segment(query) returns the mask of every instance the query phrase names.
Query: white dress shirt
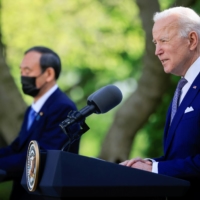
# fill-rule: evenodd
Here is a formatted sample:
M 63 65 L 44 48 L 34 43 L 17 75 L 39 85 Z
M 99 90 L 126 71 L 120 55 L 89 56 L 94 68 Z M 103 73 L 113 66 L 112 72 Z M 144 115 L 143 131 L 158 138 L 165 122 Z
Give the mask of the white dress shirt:
M 43 96 L 34 103 L 35 102 L 31 103 L 33 104 L 31 105 L 35 112 L 37 113 L 39 112 L 41 108 L 49 97 L 58 87 L 58 86 L 56 83 L 51 89 L 46 92 Z

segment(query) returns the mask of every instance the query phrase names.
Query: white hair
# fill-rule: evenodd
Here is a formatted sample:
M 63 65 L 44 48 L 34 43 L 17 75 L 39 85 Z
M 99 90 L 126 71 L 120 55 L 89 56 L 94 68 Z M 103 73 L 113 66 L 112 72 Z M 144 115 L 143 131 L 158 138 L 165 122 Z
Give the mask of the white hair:
M 180 27 L 180 36 L 183 37 L 187 37 L 189 33 L 189 32 L 194 31 L 198 34 L 198 38 L 200 38 L 200 18 L 198 14 L 193 10 L 189 8 L 180 6 L 178 7 L 173 7 L 160 12 L 156 12 L 153 17 L 153 21 L 155 22 L 158 20 L 169 17 L 169 16 L 174 15 L 178 16 L 178 23 Z

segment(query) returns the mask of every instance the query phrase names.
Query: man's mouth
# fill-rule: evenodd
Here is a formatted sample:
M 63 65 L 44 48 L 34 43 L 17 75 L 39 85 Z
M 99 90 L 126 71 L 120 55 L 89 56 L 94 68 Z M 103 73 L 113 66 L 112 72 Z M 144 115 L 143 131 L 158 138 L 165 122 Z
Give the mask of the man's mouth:
M 164 64 L 167 60 L 168 59 L 165 59 L 161 60 L 161 63 Z

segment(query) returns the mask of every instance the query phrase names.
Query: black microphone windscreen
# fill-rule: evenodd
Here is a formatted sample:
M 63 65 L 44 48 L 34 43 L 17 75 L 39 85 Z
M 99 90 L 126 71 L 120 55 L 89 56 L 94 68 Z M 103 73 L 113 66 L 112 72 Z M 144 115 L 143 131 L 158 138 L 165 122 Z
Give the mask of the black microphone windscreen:
M 98 109 L 94 112 L 98 114 L 101 113 L 105 113 L 112 109 L 113 108 L 121 102 L 122 98 L 122 94 L 120 90 L 117 86 L 113 85 L 108 85 L 106 86 L 101 88 L 92 94 L 88 97 L 87 102 L 89 105 L 94 104 Z

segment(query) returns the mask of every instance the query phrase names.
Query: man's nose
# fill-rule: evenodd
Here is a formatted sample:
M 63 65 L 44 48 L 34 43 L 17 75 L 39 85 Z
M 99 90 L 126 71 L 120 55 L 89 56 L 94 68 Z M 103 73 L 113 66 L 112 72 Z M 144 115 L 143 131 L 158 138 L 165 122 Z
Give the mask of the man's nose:
M 21 76 L 26 76 L 26 74 L 25 70 L 22 70 L 21 68 L 20 72 Z
M 163 51 L 162 47 L 158 44 L 156 46 L 155 53 L 156 57 L 157 56 L 163 53 Z

